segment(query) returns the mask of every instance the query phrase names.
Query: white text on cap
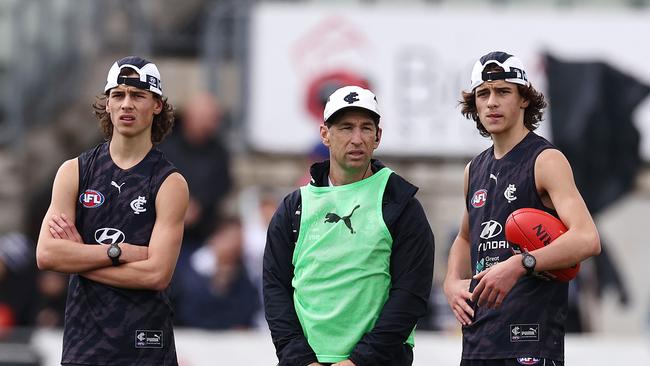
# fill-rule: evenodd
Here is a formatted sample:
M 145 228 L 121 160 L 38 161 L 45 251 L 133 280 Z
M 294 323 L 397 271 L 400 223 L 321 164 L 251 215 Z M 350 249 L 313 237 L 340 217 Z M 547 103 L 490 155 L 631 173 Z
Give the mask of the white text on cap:
M 482 56 L 474 65 L 472 70 L 471 79 L 470 91 L 472 91 L 481 84 L 486 81 L 499 80 L 504 80 L 507 82 L 528 86 L 529 82 L 523 64 L 519 58 L 504 52 L 499 51 L 495 51 Z M 488 64 L 495 64 L 503 68 L 504 72 L 486 72 L 485 69 Z
M 141 89 L 150 91 L 158 95 L 162 96 L 162 85 L 159 72 L 156 65 L 145 59 L 135 56 L 128 56 L 115 62 L 110 69 L 107 78 L 107 83 L 104 89 L 105 94 L 111 89 L 121 84 L 133 86 Z M 119 75 L 123 68 L 129 68 L 133 70 L 139 75 L 139 79 Z

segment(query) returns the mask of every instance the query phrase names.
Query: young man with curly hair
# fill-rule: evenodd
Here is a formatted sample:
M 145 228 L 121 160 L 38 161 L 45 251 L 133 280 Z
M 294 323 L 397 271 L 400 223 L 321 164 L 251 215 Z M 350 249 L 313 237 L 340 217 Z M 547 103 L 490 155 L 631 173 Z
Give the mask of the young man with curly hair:
M 475 64 L 472 72 L 470 89 L 462 94 L 462 115 L 474 120 L 481 136 L 492 138 L 493 145 L 474 158 L 466 167 L 464 175 L 465 208 L 459 232 L 450 249 L 444 291 L 454 314 L 463 327 L 463 346 L 461 366 L 564 365 L 564 322 L 568 311 L 568 282 L 545 281 L 533 275 L 537 272 L 568 268 L 600 252 L 599 236 L 590 214 L 575 184 L 570 166 L 565 156 L 550 143 L 533 132 L 541 120 L 546 103 L 542 94 L 534 89 L 528 80 L 523 64 L 518 58 L 504 52 L 491 52 L 481 57 Z M 536 208 L 551 213 L 565 224 L 569 230 L 545 248 L 513 255 L 505 236 L 505 220 L 511 212 L 524 207 Z
M 188 187 L 183 177 L 155 146 L 171 130 L 173 123 L 173 108 L 163 96 L 159 71 L 153 63 L 139 57 L 131 56 L 119 60 L 110 67 L 103 95 L 97 98 L 93 106 L 106 139 L 103 143 L 62 164 L 55 177 L 51 203 L 42 224 L 37 247 L 37 262 L 40 269 L 70 274 L 63 340 L 62 365 L 177 365 L 168 287 L 177 261 L 183 232 L 183 220 L 188 202 Z

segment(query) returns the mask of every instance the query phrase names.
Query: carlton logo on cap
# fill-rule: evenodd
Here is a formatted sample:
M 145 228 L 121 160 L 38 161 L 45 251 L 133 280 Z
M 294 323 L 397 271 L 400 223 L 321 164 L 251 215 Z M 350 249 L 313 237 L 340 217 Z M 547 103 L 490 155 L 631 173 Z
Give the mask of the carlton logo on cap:
M 528 86 L 529 82 L 522 61 L 518 58 L 505 52 L 495 51 L 482 56 L 474 65 L 472 70 L 471 79 L 470 91 L 472 91 L 481 84 L 486 81 L 501 80 L 512 83 Z M 485 69 L 489 64 L 495 64 L 501 67 L 505 71 L 486 72 Z
M 380 117 L 380 114 L 376 96 L 370 90 L 357 86 L 346 86 L 336 90 L 328 97 L 324 112 L 324 120 L 325 122 L 335 113 L 342 109 L 352 107 L 356 107 L 365 109 Z
M 105 94 L 111 89 L 120 85 L 127 85 L 136 87 L 140 89 L 147 90 L 158 95 L 162 96 L 162 85 L 158 69 L 156 65 L 147 60 L 137 56 L 128 56 L 116 61 L 111 67 L 108 73 L 107 79 L 107 83 L 104 89 Z M 129 77 L 119 75 L 123 68 L 129 68 L 135 71 L 139 76 L 139 78 Z

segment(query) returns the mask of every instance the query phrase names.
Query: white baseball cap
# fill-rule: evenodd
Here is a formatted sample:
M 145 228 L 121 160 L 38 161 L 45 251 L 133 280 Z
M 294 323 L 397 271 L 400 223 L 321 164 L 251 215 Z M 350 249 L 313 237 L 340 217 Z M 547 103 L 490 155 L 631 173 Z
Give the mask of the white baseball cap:
M 369 90 L 358 86 L 346 86 L 338 89 L 329 96 L 324 111 L 324 121 L 326 122 L 336 112 L 345 108 L 356 107 L 365 109 L 373 113 L 378 117 L 380 117 L 376 95 Z
M 128 56 L 116 61 L 109 70 L 107 78 L 107 83 L 104 89 L 105 93 L 121 84 L 133 86 L 141 89 L 150 91 L 158 95 L 162 96 L 162 85 L 159 71 L 155 64 L 143 58 L 135 56 Z M 124 68 L 128 68 L 132 69 L 139 75 L 139 79 L 131 77 L 120 76 L 120 71 Z
M 471 80 L 470 91 L 472 91 L 481 84 L 486 81 L 499 80 L 504 80 L 507 82 L 528 86 L 529 82 L 522 61 L 518 58 L 505 52 L 495 51 L 487 54 L 483 56 L 474 64 L 471 75 Z M 490 64 L 495 64 L 503 68 L 504 72 L 485 72 L 485 67 Z

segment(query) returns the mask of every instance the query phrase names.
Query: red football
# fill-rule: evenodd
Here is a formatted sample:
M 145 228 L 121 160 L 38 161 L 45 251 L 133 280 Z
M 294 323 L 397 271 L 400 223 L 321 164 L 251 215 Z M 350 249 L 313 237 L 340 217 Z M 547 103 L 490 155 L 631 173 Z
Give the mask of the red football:
M 522 208 L 511 213 L 506 220 L 505 229 L 506 240 L 510 243 L 511 248 L 515 254 L 522 252 L 524 248 L 530 251 L 541 248 L 549 244 L 558 237 L 567 231 L 566 227 L 560 220 L 548 213 L 538 209 L 530 208 Z M 569 281 L 576 277 L 580 267 L 579 263 L 569 268 L 543 272 L 542 274 L 554 280 L 565 282 Z

